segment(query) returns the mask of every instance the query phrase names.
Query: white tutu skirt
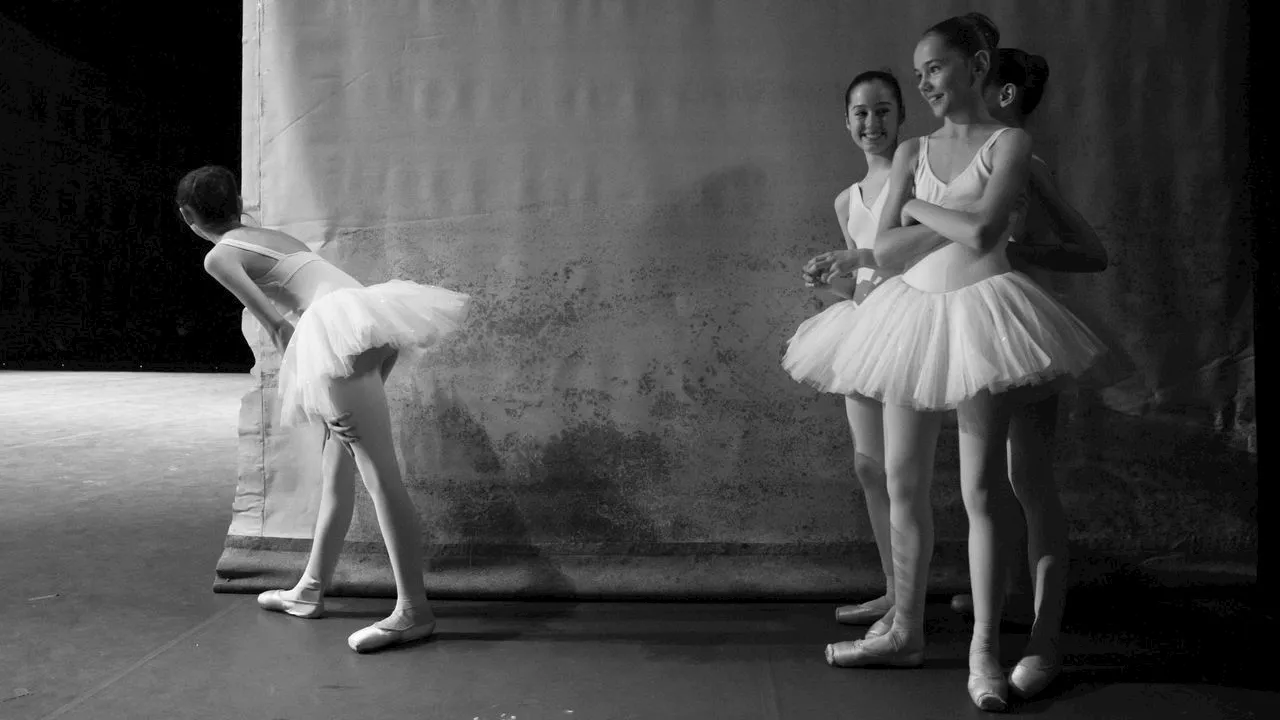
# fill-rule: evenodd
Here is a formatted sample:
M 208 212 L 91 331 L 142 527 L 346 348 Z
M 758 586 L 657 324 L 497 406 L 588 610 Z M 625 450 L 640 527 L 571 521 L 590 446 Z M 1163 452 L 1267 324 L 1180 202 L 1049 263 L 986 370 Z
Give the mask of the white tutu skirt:
M 353 362 L 362 353 L 372 348 L 423 349 L 458 330 L 469 312 L 471 298 L 467 295 L 439 287 L 400 280 L 391 281 L 360 288 L 344 288 L 333 291 L 317 299 L 301 316 L 282 360 L 277 380 L 281 409 L 281 424 L 286 427 L 337 415 L 328 391 L 333 379 L 349 377 L 353 371 Z
M 1099 338 L 1083 323 L 1045 291 L 1019 272 L 1007 272 L 951 292 L 926 292 L 911 287 L 899 276 L 887 280 L 858 307 L 850 302 L 838 303 L 802 323 L 788 344 L 782 367 L 796 380 L 826 392 L 869 397 L 886 403 L 923 410 L 948 410 L 983 391 L 998 393 L 1020 386 L 1038 385 L 1068 376 L 1079 377 L 1108 350 Z

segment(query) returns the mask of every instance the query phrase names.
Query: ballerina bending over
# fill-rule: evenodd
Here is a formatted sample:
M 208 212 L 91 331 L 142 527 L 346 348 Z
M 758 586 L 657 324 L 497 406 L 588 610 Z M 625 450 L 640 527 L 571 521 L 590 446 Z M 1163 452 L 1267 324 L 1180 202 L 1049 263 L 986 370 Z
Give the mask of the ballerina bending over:
M 265 609 L 313 619 L 324 613 L 323 595 L 330 585 L 354 509 L 354 474 L 357 468 L 371 496 L 395 577 L 397 601 L 392 615 L 349 636 L 348 645 L 361 653 L 429 636 L 436 625 L 424 586 L 420 527 L 417 514 L 401 478 L 383 385 L 401 350 L 428 345 L 455 331 L 468 314 L 469 297 L 446 289 L 397 280 L 366 287 L 285 233 L 240 224 L 242 206 L 233 174 L 224 167 L 207 166 L 188 173 L 178 185 L 177 202 L 182 217 L 196 235 L 214 244 L 204 259 L 205 270 L 235 296 L 268 331 L 283 356 L 278 377 L 282 426 L 314 421 L 326 424 L 322 462 L 323 488 L 312 548 L 304 573 L 295 588 L 262 592 L 257 601 Z
M 849 316 L 890 273 L 877 268 L 872 257 L 880 213 L 887 197 L 889 173 L 901 126 L 905 119 L 900 85 L 891 73 L 869 70 L 856 76 L 845 91 L 844 122 L 853 142 L 862 152 L 868 168 L 863 178 L 840 193 L 835 200 L 835 212 L 847 249 L 814 257 L 804 266 L 805 285 L 825 289 L 844 299 L 802 324 L 789 342 L 782 366 L 797 380 L 822 388 L 828 379 L 821 374 L 830 364 L 831 353 L 837 351 Z M 893 571 L 889 534 L 889 500 L 885 483 L 881 402 L 858 394 L 845 397 L 846 412 L 854 447 L 854 473 L 862 488 L 886 583 L 885 595 L 859 605 L 842 606 L 836 609 L 837 620 L 847 624 L 870 624 L 884 617 L 894 601 Z M 835 256 L 848 252 L 863 259 L 851 278 L 825 277 L 824 272 Z
M 843 666 L 891 665 L 913 667 L 923 664 L 925 591 L 933 544 L 932 512 L 929 503 L 933 460 L 943 412 L 955 408 L 959 421 L 962 494 L 969 520 L 969 559 L 975 612 L 968 687 L 971 698 L 982 710 L 1006 708 L 1007 683 L 998 661 L 998 629 L 1004 590 L 1001 548 L 1016 510 L 1006 480 L 1006 441 L 1012 409 L 1055 378 L 1083 373 L 1103 350 L 1100 340 L 1046 292 L 1011 267 L 1004 251 L 1030 174 L 1030 139 L 1025 132 L 995 123 L 982 98 L 989 81 L 996 29 L 983 15 L 947 19 L 925 32 L 914 52 L 918 89 L 943 126 L 929 136 L 904 142 L 895 156 L 875 251 L 876 259 L 892 255 L 895 244 L 914 244 L 912 253 L 926 252 L 903 273 L 886 281 L 861 307 L 849 326 L 847 346 L 839 367 L 839 387 L 884 401 L 885 455 L 894 564 L 895 603 L 888 632 L 868 640 L 828 645 L 828 662 Z M 930 241 L 910 225 L 918 223 L 943 237 Z M 838 274 L 851 268 L 837 261 L 830 270 Z

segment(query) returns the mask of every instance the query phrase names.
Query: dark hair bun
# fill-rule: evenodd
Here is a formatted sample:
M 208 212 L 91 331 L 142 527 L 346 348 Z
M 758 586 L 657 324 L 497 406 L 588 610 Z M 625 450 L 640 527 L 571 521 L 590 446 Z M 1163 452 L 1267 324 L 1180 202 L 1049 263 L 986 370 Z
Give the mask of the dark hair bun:
M 1000 32 L 994 22 L 984 14 L 977 12 L 971 12 L 962 16 L 962 18 L 973 24 L 982 36 L 991 51 L 993 51 L 999 47 Z
M 1011 83 L 1018 88 L 1020 113 L 1028 117 L 1036 108 L 1042 99 L 1049 76 L 1049 66 L 1044 56 L 1034 55 L 1017 48 L 1001 48 L 996 54 L 998 59 L 995 75 L 995 82 L 999 84 Z
M 1043 87 L 1048 81 L 1050 72 L 1047 60 L 1042 56 L 1031 54 L 1027 54 L 1025 61 L 1025 66 L 1026 78 L 1028 86 Z

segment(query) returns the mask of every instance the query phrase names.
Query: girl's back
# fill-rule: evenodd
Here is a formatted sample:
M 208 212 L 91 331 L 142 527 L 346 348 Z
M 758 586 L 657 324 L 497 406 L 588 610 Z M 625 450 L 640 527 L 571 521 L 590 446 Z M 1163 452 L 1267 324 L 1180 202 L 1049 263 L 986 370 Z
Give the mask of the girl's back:
M 247 275 L 278 305 L 291 314 L 299 315 L 319 298 L 337 289 L 363 287 L 363 284 L 310 250 L 305 244 L 282 232 L 261 228 L 243 227 L 226 234 L 221 244 L 227 246 L 228 251 L 237 252 Z

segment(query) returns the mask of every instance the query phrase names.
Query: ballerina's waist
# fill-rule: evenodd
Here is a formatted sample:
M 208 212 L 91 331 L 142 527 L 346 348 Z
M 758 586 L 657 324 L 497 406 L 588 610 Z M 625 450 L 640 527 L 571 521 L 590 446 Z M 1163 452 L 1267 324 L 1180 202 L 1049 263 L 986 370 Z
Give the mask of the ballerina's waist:
M 908 285 L 923 292 L 948 292 L 960 289 L 995 276 L 1008 272 L 1012 269 L 1005 252 L 1004 242 L 989 252 L 981 253 L 963 245 L 953 244 L 942 247 L 918 261 L 902 274 L 902 279 Z

